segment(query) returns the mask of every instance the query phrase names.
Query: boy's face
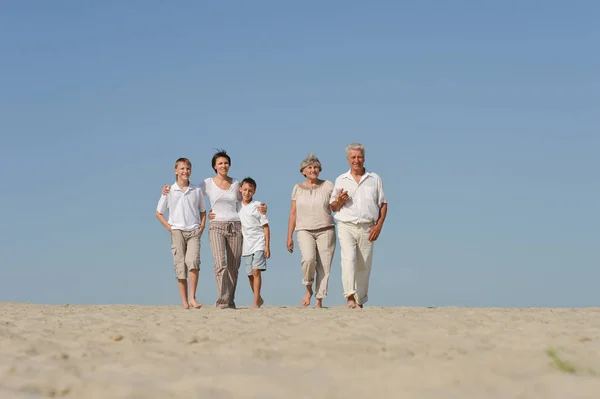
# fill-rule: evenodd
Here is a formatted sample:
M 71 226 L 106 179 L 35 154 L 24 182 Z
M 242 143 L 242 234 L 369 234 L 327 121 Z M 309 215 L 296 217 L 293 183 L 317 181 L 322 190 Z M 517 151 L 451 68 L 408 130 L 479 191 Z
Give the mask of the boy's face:
M 255 189 L 253 185 L 244 182 L 240 189 L 241 195 L 242 193 L 242 198 L 245 202 L 249 202 L 252 198 L 256 190 Z
M 192 173 L 191 168 L 187 163 L 183 162 L 179 162 L 176 167 L 175 170 L 175 174 L 177 178 L 186 181 L 188 180 Z

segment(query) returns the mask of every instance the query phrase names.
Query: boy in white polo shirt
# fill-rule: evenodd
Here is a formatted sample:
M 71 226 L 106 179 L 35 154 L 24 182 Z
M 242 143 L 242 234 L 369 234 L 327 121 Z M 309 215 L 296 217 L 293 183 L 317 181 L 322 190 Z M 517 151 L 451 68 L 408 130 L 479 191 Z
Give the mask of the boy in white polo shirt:
M 205 227 L 206 217 L 206 208 L 202 190 L 200 185 L 191 185 L 189 179 L 192 169 L 191 162 L 186 158 L 179 158 L 175 164 L 176 183 L 172 185 L 168 194 L 161 196 L 157 206 L 156 215 L 159 220 L 171 234 L 171 246 L 174 259 L 174 266 L 183 307 L 187 310 L 191 307 L 198 308 L 202 306 L 195 298 L 199 275 L 200 257 L 200 239 Z M 188 284 L 187 279 L 188 269 L 190 276 L 189 299 L 188 298 Z M 168 222 L 163 215 L 168 208 L 169 216 Z
M 242 202 L 239 216 L 241 221 L 243 238 L 243 246 L 242 259 L 246 267 L 246 272 L 248 276 L 250 285 L 254 294 L 253 308 L 259 308 L 263 305 L 264 301 L 261 295 L 262 279 L 261 272 L 266 270 L 266 259 L 270 258 L 270 230 L 267 217 L 256 208 L 261 205 L 261 201 L 253 201 L 253 196 L 256 191 L 256 183 L 252 178 L 248 177 L 242 181 L 240 189 L 242 196 Z

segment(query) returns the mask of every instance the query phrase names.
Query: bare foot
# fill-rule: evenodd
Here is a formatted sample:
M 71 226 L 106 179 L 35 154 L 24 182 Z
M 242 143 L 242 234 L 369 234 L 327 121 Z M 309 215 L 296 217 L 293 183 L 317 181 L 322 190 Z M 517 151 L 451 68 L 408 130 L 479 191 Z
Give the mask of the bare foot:
M 317 299 L 315 307 L 317 308 L 321 308 L 323 307 L 322 304 L 322 298 L 317 298 Z
M 186 302 L 182 303 L 183 310 L 184 309 L 189 309 L 190 307 L 189 303 Z
M 189 303 L 191 308 L 198 309 L 202 307 L 203 305 L 195 300 L 195 298 L 190 298 Z
M 351 296 L 347 298 L 347 304 L 348 308 L 353 309 L 357 308 L 357 304 L 354 298 L 354 296 Z
M 306 288 L 306 293 L 304 297 L 301 302 L 301 304 L 305 307 L 309 306 L 311 301 L 311 298 L 313 294 L 312 287 L 311 285 L 307 285 Z
M 253 308 L 260 308 L 264 303 L 264 299 L 261 297 L 260 297 L 258 302 L 254 304 L 253 303 Z

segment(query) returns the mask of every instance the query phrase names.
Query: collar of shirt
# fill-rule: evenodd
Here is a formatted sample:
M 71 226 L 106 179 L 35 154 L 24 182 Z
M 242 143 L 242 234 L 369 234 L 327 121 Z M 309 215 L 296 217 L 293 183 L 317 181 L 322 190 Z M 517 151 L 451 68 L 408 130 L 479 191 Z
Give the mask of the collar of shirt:
M 183 192 L 183 190 L 179 187 L 177 183 L 175 183 L 171 186 L 171 190 L 174 191 L 178 191 Z M 192 189 L 198 188 L 198 186 L 191 183 L 190 183 L 186 192 L 190 191 Z
M 366 170 L 366 167 L 364 173 L 361 177 L 360 181 L 358 184 L 362 183 L 364 180 L 371 176 L 371 173 Z M 355 182 L 354 178 L 351 173 L 351 170 L 350 170 L 341 176 L 344 178 L 346 178 L 351 180 Z

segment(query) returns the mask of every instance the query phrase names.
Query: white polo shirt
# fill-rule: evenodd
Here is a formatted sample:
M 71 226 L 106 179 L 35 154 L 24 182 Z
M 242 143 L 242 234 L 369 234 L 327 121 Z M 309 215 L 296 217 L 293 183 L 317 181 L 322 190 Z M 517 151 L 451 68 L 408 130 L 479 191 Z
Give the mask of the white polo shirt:
M 334 187 L 329 203 L 333 203 L 337 198 L 342 189 L 347 192 L 350 198 L 335 215 L 336 220 L 349 223 L 371 223 L 375 224 L 378 220 L 381 206 L 387 202 L 384 192 L 382 180 L 378 174 L 365 171 L 359 183 L 356 183 L 350 171 L 341 175 L 335 180 Z
M 200 213 L 206 211 L 206 208 L 201 185 L 190 184 L 186 191 L 183 191 L 176 183 L 171 186 L 170 192 L 166 195 L 162 195 L 158 203 L 157 211 L 162 214 L 168 209 L 169 213 L 168 222 L 172 229 L 190 231 L 197 229 L 200 224 Z
M 245 256 L 250 255 L 258 251 L 264 251 L 266 247 L 266 241 L 263 226 L 269 223 L 266 215 L 260 213 L 257 208 L 262 203 L 258 201 L 253 201 L 247 205 L 241 204 L 241 208 L 239 212 L 239 217 L 242 225 L 243 245 L 243 250 L 242 255 Z

